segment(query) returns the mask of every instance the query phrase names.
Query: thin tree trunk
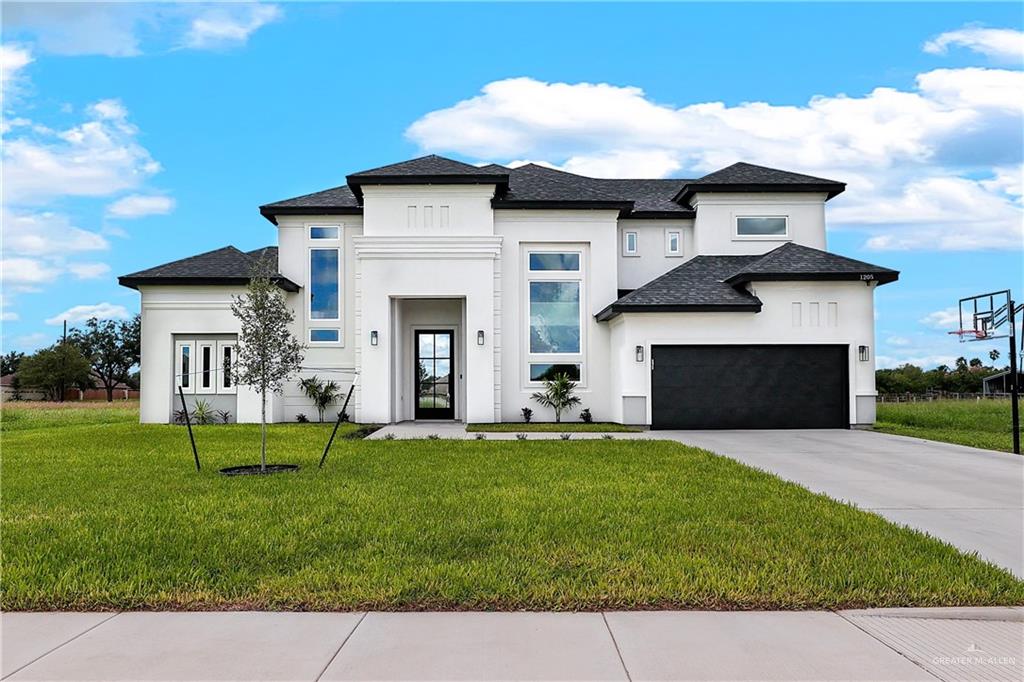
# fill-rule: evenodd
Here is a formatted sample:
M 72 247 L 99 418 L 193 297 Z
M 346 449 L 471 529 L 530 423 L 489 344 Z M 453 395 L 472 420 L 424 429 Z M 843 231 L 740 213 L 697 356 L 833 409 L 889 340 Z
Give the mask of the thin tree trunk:
M 105 388 L 107 396 L 107 402 L 113 402 L 113 398 L 114 386 L 113 384 L 105 384 Z
M 265 391 L 261 393 L 261 472 L 266 473 L 266 395 Z

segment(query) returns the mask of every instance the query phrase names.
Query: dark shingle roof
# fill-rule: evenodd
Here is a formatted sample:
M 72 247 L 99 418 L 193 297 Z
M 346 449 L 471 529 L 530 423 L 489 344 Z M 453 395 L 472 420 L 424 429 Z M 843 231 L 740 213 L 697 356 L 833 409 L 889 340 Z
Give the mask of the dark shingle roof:
M 759 258 L 758 256 L 697 256 L 659 277 L 627 294 L 608 306 L 597 315 L 598 321 L 604 321 L 624 312 L 758 312 L 761 308 L 761 300 L 746 291 L 723 282 L 726 277 Z
M 739 162 L 695 180 L 687 181 L 675 197 L 676 201 L 686 203 L 697 191 L 714 192 L 728 191 L 733 192 L 826 192 L 829 199 L 837 195 L 845 190 L 845 183 L 827 179 L 740 162 Z
M 816 280 L 829 279 L 875 281 L 883 284 L 898 280 L 898 271 L 793 243 L 787 243 L 769 252 L 755 261 L 736 271 L 726 280 L 733 284 L 749 281 L 782 280 L 790 281 L 803 279 Z
M 277 247 L 268 247 L 245 253 L 231 245 L 212 251 L 164 264 L 145 270 L 119 277 L 119 284 L 136 290 L 141 285 L 154 284 L 167 285 L 224 284 L 245 284 L 249 281 L 252 270 L 260 258 L 265 255 L 269 258 L 275 271 L 277 267 Z M 299 291 L 299 286 L 278 273 L 271 278 L 284 290 L 294 292 Z
M 607 208 L 620 210 L 622 217 L 649 218 L 692 218 L 695 214 L 688 202 L 696 191 L 767 192 L 825 192 L 830 198 L 843 191 L 846 185 L 836 181 L 744 163 L 737 163 L 698 179 L 617 179 L 593 178 L 534 164 L 510 168 L 495 164 L 476 166 L 435 155 L 431 155 L 348 175 L 348 185 L 260 206 L 261 214 L 276 225 L 275 215 L 312 213 L 327 214 L 362 213 L 360 186 L 364 184 L 450 183 L 495 184 L 496 192 L 491 205 L 496 208 Z
M 833 280 L 872 281 L 884 284 L 898 279 L 897 271 L 792 243 L 788 243 L 762 255 L 746 256 L 697 256 L 661 276 L 621 297 L 597 314 L 597 319 L 602 322 L 625 312 L 688 312 L 759 311 L 762 303 L 742 286 L 748 282 L 755 281 Z

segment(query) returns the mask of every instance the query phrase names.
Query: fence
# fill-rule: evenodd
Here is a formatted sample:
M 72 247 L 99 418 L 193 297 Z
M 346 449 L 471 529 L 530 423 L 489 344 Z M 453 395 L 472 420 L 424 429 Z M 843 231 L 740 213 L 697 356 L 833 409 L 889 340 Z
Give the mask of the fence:
M 939 400 L 950 400 L 973 401 L 1010 399 L 1010 393 L 962 393 L 939 391 L 920 394 L 911 393 L 893 394 L 878 394 L 876 401 L 880 403 L 923 402 L 929 402 Z

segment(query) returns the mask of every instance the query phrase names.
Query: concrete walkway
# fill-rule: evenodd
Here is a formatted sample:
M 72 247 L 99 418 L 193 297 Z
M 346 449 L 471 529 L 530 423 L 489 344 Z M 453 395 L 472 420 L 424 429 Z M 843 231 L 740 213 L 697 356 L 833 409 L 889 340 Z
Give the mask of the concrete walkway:
M 495 680 L 528 679 L 575 680 L 1024 680 L 1024 611 L 1018 608 L 986 609 L 920 609 L 825 612 L 394 613 L 190 612 L 154 613 L 10 613 L 0 616 L 4 680 Z
M 1024 457 L 926 440 L 859 430 L 762 431 L 657 431 L 652 434 L 709 450 L 800 484 L 814 491 L 877 513 L 894 522 L 919 529 L 1024 577 Z

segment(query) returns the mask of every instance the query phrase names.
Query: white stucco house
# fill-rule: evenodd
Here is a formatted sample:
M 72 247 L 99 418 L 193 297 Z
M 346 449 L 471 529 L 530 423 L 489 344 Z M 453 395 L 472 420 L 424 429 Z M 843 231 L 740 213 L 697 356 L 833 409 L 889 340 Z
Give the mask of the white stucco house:
M 876 287 L 897 280 L 898 272 L 826 252 L 826 203 L 846 188 L 841 182 L 739 163 L 697 179 L 595 179 L 538 166 L 473 166 L 433 155 L 349 175 L 346 185 L 260 206 L 260 213 L 277 228 L 277 246 L 245 253 L 230 246 L 121 277 L 119 282 L 142 293 L 142 422 L 168 422 L 177 406 L 178 384 L 192 401 L 202 397 L 242 421 L 259 421 L 259 399 L 246 388 L 233 385 L 229 370 L 239 328 L 229 309 L 230 295 L 242 292 L 256 258 L 276 259 L 276 281 L 295 310 L 294 334 L 308 345 L 303 375 L 335 380 L 346 390 L 358 375 L 349 411 L 356 421 L 383 423 L 417 419 L 450 419 L 469 422 L 520 421 L 523 406 L 534 408 L 536 421 L 553 418 L 530 398 L 547 376 L 563 371 L 579 382 L 578 394 L 595 419 L 665 428 L 846 428 L 875 420 L 874 295 Z M 275 422 L 316 414 L 295 381 L 268 406 Z

